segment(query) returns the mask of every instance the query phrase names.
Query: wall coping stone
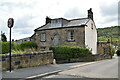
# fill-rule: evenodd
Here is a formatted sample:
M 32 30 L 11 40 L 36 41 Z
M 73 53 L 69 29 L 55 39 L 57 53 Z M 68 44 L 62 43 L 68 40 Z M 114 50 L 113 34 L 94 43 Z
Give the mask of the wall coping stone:
M 11 57 L 21 56 L 30 55 L 35 55 L 42 54 L 53 53 L 53 51 L 40 51 L 42 52 L 37 52 L 25 53 L 17 53 L 11 54 Z M 9 54 L 0 54 L 0 57 L 4 58 L 9 57 Z

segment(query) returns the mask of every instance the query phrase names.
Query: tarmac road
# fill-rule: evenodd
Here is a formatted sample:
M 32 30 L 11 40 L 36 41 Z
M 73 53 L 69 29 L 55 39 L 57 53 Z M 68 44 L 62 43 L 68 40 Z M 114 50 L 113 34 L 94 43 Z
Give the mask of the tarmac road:
M 55 78 L 62 80 L 66 79 L 71 80 L 74 78 L 76 80 L 118 80 L 118 76 L 120 76 L 118 73 L 119 70 L 118 70 L 118 66 L 120 66 L 120 58 L 116 57 L 116 58 L 104 60 L 95 62 L 95 63 L 89 65 L 83 66 L 75 65 L 79 67 L 72 69 L 63 71 L 58 73 L 58 74 L 46 76 L 47 77 L 43 77 L 43 79 L 47 80 L 47 79 L 51 80 L 55 80 Z

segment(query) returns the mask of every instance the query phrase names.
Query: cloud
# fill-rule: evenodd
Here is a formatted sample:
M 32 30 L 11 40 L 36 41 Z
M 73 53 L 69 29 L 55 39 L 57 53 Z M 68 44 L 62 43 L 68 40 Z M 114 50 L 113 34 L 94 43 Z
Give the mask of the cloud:
M 117 20 L 116 11 L 116 4 L 115 0 L 111 1 L 107 0 L 95 0 L 91 1 L 85 0 L 41 0 L 16 0 L 0 0 L 0 30 L 1 30 L 6 33 L 9 38 L 9 30 L 7 27 L 7 21 L 9 17 L 10 17 L 14 18 L 15 22 L 14 26 L 12 30 L 12 36 L 14 39 L 18 39 L 31 36 L 33 34 L 34 30 L 35 29 L 45 24 L 45 17 L 48 16 L 52 18 L 56 18 L 63 17 L 67 19 L 73 19 L 78 18 L 87 17 L 87 11 L 89 8 L 93 8 L 94 18 L 95 22 L 98 28 L 99 27 L 103 27 L 107 25 L 111 26 L 114 25 Z
M 98 12 L 100 12 L 99 17 L 95 20 L 99 21 L 96 23 L 100 24 L 97 26 L 102 27 L 107 27 L 114 26 L 118 25 L 118 2 L 116 1 L 110 2 L 105 1 L 101 2 L 98 3 L 100 3 L 99 6 L 100 11 Z M 97 16 L 96 15 L 96 17 L 97 17 Z
M 69 18 L 73 18 L 71 19 L 75 18 L 78 18 L 83 17 L 87 14 L 86 13 L 80 10 L 78 9 L 80 8 L 74 7 L 72 8 L 67 11 L 66 12 L 64 15 L 64 17 Z
M 102 16 L 103 15 L 104 16 L 111 16 L 111 17 L 118 14 L 118 4 L 116 3 L 111 3 L 113 4 L 109 4 L 103 5 L 103 3 L 100 7 Z

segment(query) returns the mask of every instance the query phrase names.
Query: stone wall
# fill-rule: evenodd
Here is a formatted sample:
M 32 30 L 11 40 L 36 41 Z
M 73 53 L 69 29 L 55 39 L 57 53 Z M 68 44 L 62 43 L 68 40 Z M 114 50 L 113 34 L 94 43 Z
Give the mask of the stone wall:
M 109 59 L 111 59 L 111 55 L 105 54 L 98 54 L 96 55 L 87 56 L 85 57 L 73 58 L 66 60 L 68 59 L 64 60 L 56 60 L 56 63 L 65 63 L 78 62 L 89 62 L 102 60 Z
M 51 64 L 53 61 L 53 52 L 51 51 L 46 51 L 42 52 L 38 52 L 30 53 L 25 53 L 13 54 L 11 55 L 12 59 L 12 69 L 15 70 L 13 69 L 24 68 L 31 67 L 43 65 L 47 64 Z M 4 71 L 9 70 L 9 55 L 8 54 L 4 54 L 4 55 L 0 55 L 1 56 L 2 56 L 2 70 Z
M 110 42 L 98 42 L 97 45 L 97 53 L 100 54 L 110 54 Z

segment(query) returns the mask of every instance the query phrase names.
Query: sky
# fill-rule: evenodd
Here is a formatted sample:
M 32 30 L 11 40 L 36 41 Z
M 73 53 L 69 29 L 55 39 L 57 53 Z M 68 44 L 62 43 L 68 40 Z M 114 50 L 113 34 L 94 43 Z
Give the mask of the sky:
M 8 17 L 9 18 L 14 18 L 14 25 L 12 29 L 12 39 L 17 40 L 23 38 L 29 37 L 33 35 L 31 34 L 34 34 L 34 30 L 39 27 L 45 24 L 45 20 L 46 16 L 50 17 L 51 18 L 65 18 L 69 20 L 72 19 L 82 18 L 87 17 L 87 10 L 91 8 L 92 8 L 94 18 L 94 22 L 95 22 L 97 28 L 101 28 L 113 26 L 117 26 L 118 24 L 118 4 L 119 0 L 0 0 L 0 29 L 3 33 L 4 31 L 6 36 L 9 41 L 9 29 L 7 26 Z

